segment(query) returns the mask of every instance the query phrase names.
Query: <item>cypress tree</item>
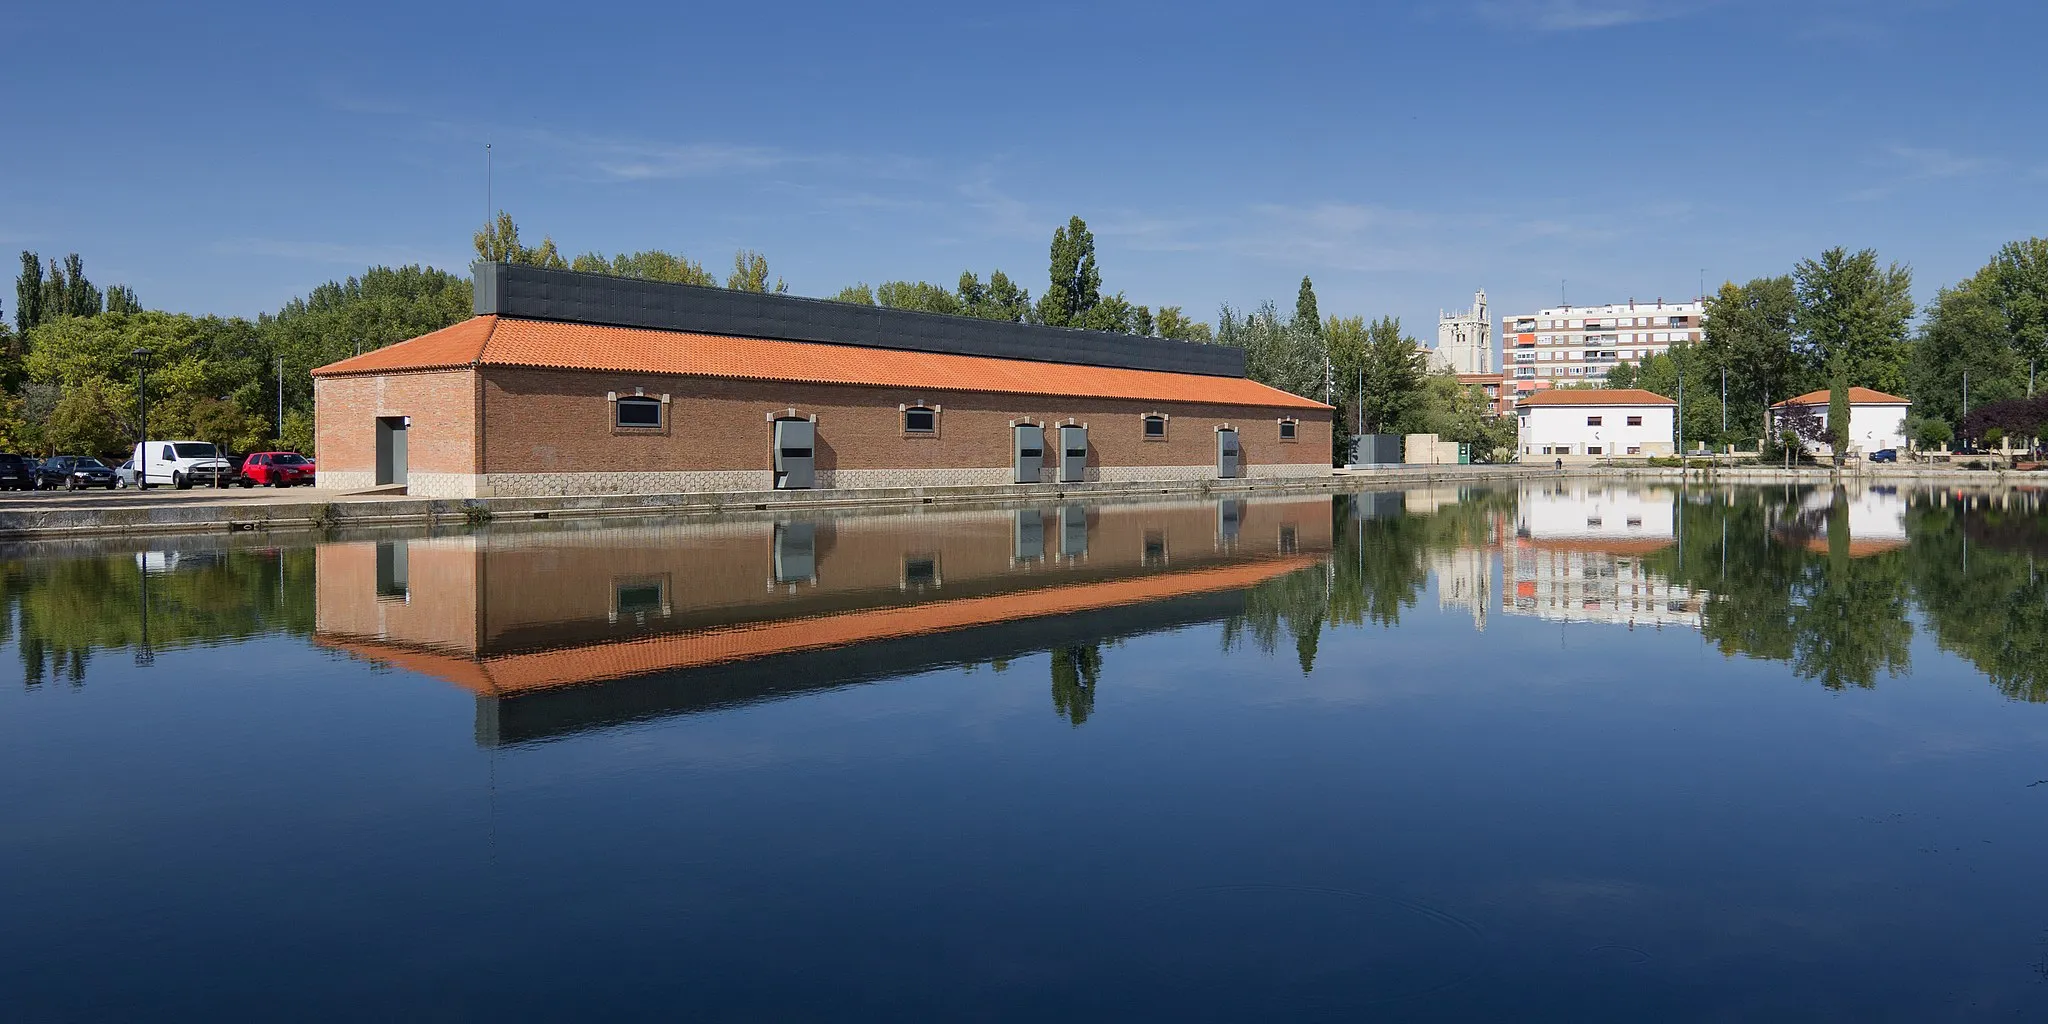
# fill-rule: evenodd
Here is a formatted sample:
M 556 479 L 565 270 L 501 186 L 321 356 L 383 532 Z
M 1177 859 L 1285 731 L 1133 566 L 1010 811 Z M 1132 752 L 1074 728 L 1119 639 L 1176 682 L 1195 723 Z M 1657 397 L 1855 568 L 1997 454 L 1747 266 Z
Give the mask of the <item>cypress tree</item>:
M 1298 292 L 1295 314 L 1293 323 L 1294 329 L 1309 337 L 1320 338 L 1323 332 L 1317 301 L 1310 277 L 1305 275 L 1302 280 Z
M 1838 370 L 1835 374 L 1831 384 L 1827 423 L 1834 463 L 1838 466 L 1842 464 L 1850 436 L 1850 422 L 1851 412 L 1846 375 Z

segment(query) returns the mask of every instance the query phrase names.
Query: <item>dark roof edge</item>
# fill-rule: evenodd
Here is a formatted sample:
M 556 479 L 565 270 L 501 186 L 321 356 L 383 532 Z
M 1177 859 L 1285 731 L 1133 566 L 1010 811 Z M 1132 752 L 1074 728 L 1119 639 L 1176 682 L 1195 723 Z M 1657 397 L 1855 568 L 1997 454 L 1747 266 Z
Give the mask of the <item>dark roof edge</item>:
M 745 292 L 500 263 L 479 263 L 472 266 L 474 312 L 479 315 L 797 341 L 1230 377 L 1246 377 L 1244 351 L 1234 347 L 854 305 L 829 300 Z

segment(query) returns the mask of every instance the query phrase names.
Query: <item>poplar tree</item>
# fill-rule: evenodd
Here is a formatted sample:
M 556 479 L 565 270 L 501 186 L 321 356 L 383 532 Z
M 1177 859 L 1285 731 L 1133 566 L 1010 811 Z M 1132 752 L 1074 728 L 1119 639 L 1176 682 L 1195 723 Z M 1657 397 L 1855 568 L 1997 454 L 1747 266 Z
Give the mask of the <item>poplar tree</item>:
M 22 270 L 17 279 L 16 334 L 23 337 L 43 319 L 44 273 L 39 254 L 26 250 L 21 253 Z
M 1072 215 L 1067 226 L 1056 229 L 1051 245 L 1048 289 L 1038 302 L 1039 321 L 1049 326 L 1069 327 L 1080 326 L 1101 302 L 1101 279 L 1096 262 L 1094 237 L 1081 217 Z

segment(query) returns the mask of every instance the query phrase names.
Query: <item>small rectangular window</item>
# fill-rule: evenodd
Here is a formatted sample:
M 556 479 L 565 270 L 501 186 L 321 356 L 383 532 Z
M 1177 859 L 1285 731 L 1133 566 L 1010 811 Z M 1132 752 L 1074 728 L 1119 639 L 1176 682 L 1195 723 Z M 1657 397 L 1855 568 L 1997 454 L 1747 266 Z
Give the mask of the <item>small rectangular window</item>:
M 634 396 L 619 398 L 615 403 L 615 426 L 625 428 L 657 428 L 661 426 L 662 404 L 658 399 Z
M 914 407 L 904 410 L 904 431 L 910 433 L 936 433 L 936 411 L 930 408 Z
M 1282 420 L 1279 424 L 1279 437 L 1283 440 L 1291 440 L 1296 438 L 1297 422 L 1292 420 Z
M 1603 446 L 1588 446 L 1586 450 L 1588 455 L 1599 455 L 1604 453 Z
M 1643 418 L 1639 415 L 1632 415 L 1627 417 L 1626 425 L 1631 426 L 1642 426 L 1643 422 Z
M 1145 416 L 1143 422 L 1143 430 L 1145 438 L 1163 438 L 1166 433 L 1166 418 L 1162 416 Z
M 1585 423 L 1589 426 L 1601 426 L 1603 422 L 1603 416 L 1588 416 Z

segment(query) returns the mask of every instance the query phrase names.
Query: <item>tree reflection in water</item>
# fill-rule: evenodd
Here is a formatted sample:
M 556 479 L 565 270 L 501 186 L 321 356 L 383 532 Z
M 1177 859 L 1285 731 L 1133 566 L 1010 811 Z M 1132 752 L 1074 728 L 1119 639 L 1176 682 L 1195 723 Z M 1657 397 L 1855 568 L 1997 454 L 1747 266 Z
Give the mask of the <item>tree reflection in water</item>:
M 1051 687 L 1055 711 L 1075 726 L 1083 724 L 1093 711 L 1102 661 L 1100 644 L 1081 644 L 1057 648 L 1051 652 Z

